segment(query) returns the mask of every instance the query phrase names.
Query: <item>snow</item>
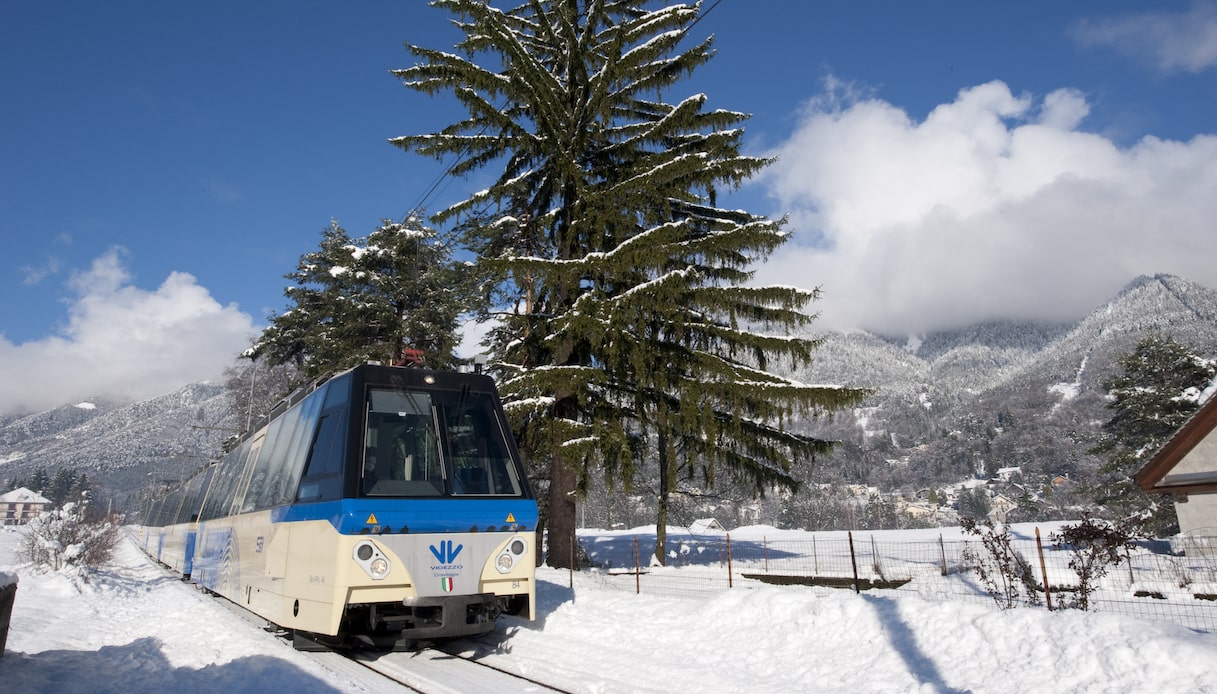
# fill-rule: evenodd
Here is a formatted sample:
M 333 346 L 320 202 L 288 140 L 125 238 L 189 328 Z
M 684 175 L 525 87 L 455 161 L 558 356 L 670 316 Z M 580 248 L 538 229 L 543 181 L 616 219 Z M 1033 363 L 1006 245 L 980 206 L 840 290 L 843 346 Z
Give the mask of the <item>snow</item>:
M 1067 401 L 1075 398 L 1081 393 L 1081 384 L 1077 383 L 1066 383 L 1062 382 L 1053 385 L 1048 388 L 1049 392 L 1061 395 L 1063 401 Z
M 1113 614 L 1023 608 L 1003 611 L 991 604 L 927 601 L 910 594 L 879 590 L 862 593 L 768 586 L 715 590 L 695 599 L 644 594 L 607 587 L 597 573 L 539 570 L 538 620 L 501 619 L 498 629 L 476 648 L 481 659 L 576 692 L 783 692 L 787 691 L 984 692 L 1010 691 L 1217 692 L 1217 634 Z M 265 691 L 368 691 L 365 686 L 295 651 L 282 640 L 247 623 L 217 602 L 149 562 L 129 540 L 121 542 L 112 564 L 84 581 L 71 573 L 45 573 L 22 563 L 19 551 L 23 530 L 0 529 L 0 568 L 20 575 L 5 656 L 0 659 L 0 678 L 6 691 L 42 692 Z
M 75 407 L 84 410 L 91 410 L 96 409 L 96 404 L 89 402 L 80 402 L 75 405 Z

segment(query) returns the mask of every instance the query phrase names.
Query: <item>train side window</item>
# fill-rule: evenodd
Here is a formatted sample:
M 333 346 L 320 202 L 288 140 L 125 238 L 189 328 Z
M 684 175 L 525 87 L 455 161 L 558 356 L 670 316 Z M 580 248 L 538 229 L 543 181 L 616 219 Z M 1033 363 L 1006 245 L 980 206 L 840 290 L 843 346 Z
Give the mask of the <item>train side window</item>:
M 240 504 L 240 512 L 246 512 L 267 508 L 291 502 L 296 493 L 316 427 L 318 412 L 325 397 L 324 385 L 293 405 L 269 424 L 265 438 L 265 444 L 250 477 L 249 488 Z
M 248 457 L 241 461 L 237 473 L 230 500 L 230 504 L 223 515 L 236 515 L 241 512 L 241 507 L 247 495 L 258 459 L 262 450 L 267 433 L 263 432 L 255 437 L 248 449 Z M 276 422 L 272 422 L 271 426 L 267 431 L 272 432 Z
M 322 414 L 317 426 L 317 433 L 310 450 L 306 469 L 297 496 L 297 500 L 306 501 L 341 498 L 341 477 L 345 447 L 345 431 L 347 418 L 345 409 L 335 408 Z
M 308 452 L 296 499 L 302 501 L 332 500 L 341 498 L 347 446 L 347 434 L 351 379 L 348 375 L 335 378 L 327 383 L 323 405 Z
M 212 482 L 209 486 L 200 515 L 200 520 L 208 520 L 227 515 L 228 509 L 231 504 L 239 478 L 252 445 L 251 440 L 246 440 L 224 458 L 217 466 Z

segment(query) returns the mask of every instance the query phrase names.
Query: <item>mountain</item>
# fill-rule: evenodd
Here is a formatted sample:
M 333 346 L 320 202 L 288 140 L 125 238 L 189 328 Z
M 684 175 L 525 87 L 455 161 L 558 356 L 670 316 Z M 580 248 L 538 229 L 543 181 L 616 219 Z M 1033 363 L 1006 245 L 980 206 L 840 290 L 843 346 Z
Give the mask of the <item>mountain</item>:
M 97 488 L 99 500 L 120 509 L 128 508 L 147 485 L 178 481 L 216 455 L 222 443 L 234 430 L 234 419 L 222 385 L 205 382 L 186 386 L 168 394 L 135 403 L 124 403 L 102 397 L 0 422 L 0 481 L 23 478 L 39 467 L 52 475 L 62 467 L 86 474 Z
M 1217 291 L 1171 275 L 1137 278 L 1103 306 L 1073 325 L 998 322 L 930 334 L 915 340 L 887 338 L 862 332 L 826 336 L 814 365 L 794 375 L 807 382 L 835 382 L 876 389 L 863 408 L 825 424 L 810 423 L 807 430 L 843 441 L 840 451 L 817 469 L 813 479 L 864 483 L 888 489 L 944 485 L 966 477 L 990 477 L 1000 468 L 1020 467 L 1023 480 L 1038 489 L 1060 475 L 1085 483 L 1104 461 L 1088 453 L 1112 415 L 1102 383 L 1121 371 L 1117 359 L 1133 350 L 1138 341 L 1152 332 L 1166 333 L 1209 358 L 1217 351 Z
M 1217 291 L 1174 276 L 1139 277 L 1110 300 L 1079 321 L 1069 325 L 995 321 L 956 330 L 900 338 L 857 331 L 813 335 L 824 339 L 810 366 L 790 375 L 809 383 L 836 383 L 873 389 L 875 393 L 858 409 L 800 424 L 800 430 L 842 442 L 836 451 L 801 473 L 810 484 L 860 484 L 888 491 L 944 488 L 964 480 L 989 478 L 1004 468 L 1019 468 L 1017 478 L 1029 489 L 1040 490 L 1062 476 L 1084 485 L 1104 461 L 1089 453 L 1112 414 L 1102 382 L 1119 372 L 1118 359 L 1149 333 L 1162 332 L 1212 358 L 1217 351 Z M 120 403 L 99 398 L 19 418 L 0 419 L 0 482 L 21 478 L 40 466 L 52 474 L 63 466 L 84 471 L 120 509 L 128 506 L 149 483 L 177 480 L 215 456 L 235 425 L 222 385 L 201 382 L 144 402 Z

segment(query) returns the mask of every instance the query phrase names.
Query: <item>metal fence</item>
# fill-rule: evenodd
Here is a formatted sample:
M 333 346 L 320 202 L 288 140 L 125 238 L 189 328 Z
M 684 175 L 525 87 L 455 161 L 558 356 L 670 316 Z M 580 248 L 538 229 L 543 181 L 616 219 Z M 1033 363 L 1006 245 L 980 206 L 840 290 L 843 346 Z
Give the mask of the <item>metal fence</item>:
M 589 561 L 585 578 L 625 591 L 701 599 L 723 590 L 770 585 L 804 586 L 813 590 L 892 590 L 938 601 L 997 601 L 999 605 L 1061 610 L 1079 605 L 1079 575 L 1069 564 L 1075 555 L 1068 549 L 1059 549 L 1035 528 L 1011 535 L 1009 546 L 1027 569 L 1021 585 L 1010 585 L 1010 578 L 992 566 L 992 555 L 978 539 L 962 539 L 957 532 L 900 534 L 879 532 L 796 534 L 777 530 L 770 536 L 750 529 L 742 533 L 669 532 L 667 560 L 663 566 L 649 560 L 654 548 L 655 534 L 580 531 L 580 544 Z M 1168 621 L 1201 631 L 1217 632 L 1217 537 L 1192 537 L 1172 542 L 1147 542 L 1125 551 L 1119 565 L 1112 565 L 1085 595 L 1088 610 Z

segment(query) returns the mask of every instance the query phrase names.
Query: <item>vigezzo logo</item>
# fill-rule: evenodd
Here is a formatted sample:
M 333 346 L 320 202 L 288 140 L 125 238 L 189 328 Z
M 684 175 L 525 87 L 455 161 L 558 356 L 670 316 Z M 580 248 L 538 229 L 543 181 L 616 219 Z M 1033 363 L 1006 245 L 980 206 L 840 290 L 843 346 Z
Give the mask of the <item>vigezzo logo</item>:
M 454 542 L 450 540 L 440 541 L 438 549 L 435 545 L 428 546 L 431 552 L 441 564 L 454 564 L 457 557 L 463 549 L 463 545 L 456 545 L 454 549 Z

